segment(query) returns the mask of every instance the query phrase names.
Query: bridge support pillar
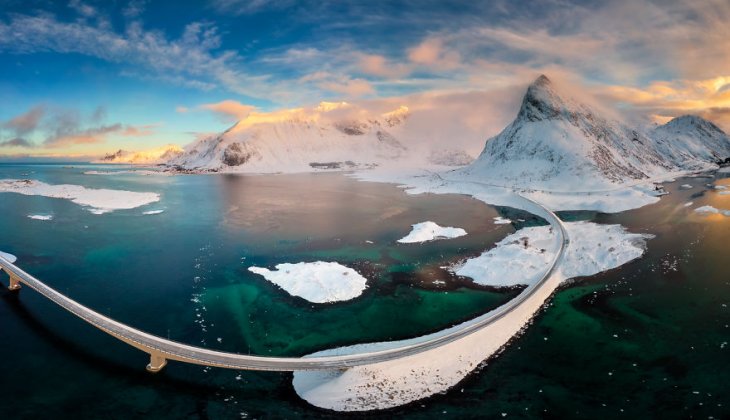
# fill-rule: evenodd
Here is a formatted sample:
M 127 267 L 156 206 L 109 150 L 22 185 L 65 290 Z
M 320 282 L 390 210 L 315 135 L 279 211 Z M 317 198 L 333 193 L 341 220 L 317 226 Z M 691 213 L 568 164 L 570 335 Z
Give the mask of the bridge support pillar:
M 158 353 L 150 353 L 150 363 L 146 366 L 146 370 L 153 373 L 156 373 L 162 370 L 166 366 L 167 362 L 164 356 Z
M 20 290 L 21 286 L 20 280 L 17 277 L 10 273 L 8 273 L 9 275 L 9 285 L 8 289 L 12 291 Z

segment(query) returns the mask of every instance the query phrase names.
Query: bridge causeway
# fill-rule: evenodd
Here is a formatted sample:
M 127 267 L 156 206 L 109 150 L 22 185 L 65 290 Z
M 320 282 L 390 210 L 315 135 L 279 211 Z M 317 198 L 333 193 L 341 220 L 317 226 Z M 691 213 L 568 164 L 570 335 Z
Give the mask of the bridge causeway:
M 108 334 L 150 355 L 147 371 L 158 372 L 164 368 L 169 360 L 199 365 L 240 370 L 281 371 L 330 370 L 343 369 L 393 360 L 425 352 L 458 340 L 483 328 L 508 315 L 539 290 L 556 271 L 563 258 L 569 240 L 567 232 L 562 221 L 551 211 L 533 200 L 517 195 L 521 199 L 525 200 L 525 207 L 535 214 L 544 218 L 552 225 L 559 236 L 560 247 L 549 268 L 538 282 L 525 288 L 518 296 L 489 313 L 460 324 L 458 328 L 446 330 L 410 344 L 395 348 L 380 351 L 334 356 L 300 357 L 270 357 L 224 352 L 189 345 L 156 336 L 119 322 L 79 303 L 57 291 L 23 270 L 0 255 L 0 270 L 4 270 L 9 276 L 9 289 L 17 291 L 24 285 L 34 290 L 69 312 Z

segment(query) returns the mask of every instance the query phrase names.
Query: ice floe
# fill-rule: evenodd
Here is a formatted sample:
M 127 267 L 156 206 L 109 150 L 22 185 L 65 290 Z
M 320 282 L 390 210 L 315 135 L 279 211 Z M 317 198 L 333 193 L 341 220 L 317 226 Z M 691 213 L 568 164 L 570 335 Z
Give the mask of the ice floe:
M 158 210 L 151 210 L 145 211 L 144 210 L 143 215 L 155 215 L 160 214 L 164 212 L 164 210 L 160 209 Z
M 361 295 L 367 286 L 367 279 L 353 269 L 334 262 L 315 261 L 317 262 L 285 263 L 276 265 L 276 270 L 259 267 L 249 267 L 248 270 L 254 273 L 262 275 L 265 279 L 279 286 L 291 295 L 300 297 L 315 303 L 324 303 L 349 300 Z
M 418 243 L 442 239 L 449 239 L 463 236 L 467 234 L 467 233 L 464 229 L 452 227 L 443 227 L 431 221 L 427 221 L 412 225 L 412 231 L 406 236 L 398 240 L 399 243 Z
M 498 216 L 493 218 L 494 222 L 494 224 L 508 224 L 512 223 L 512 220 L 506 218 L 500 217 L 502 216 Z
M 497 287 L 533 284 L 540 278 L 554 258 L 554 253 L 549 250 L 556 249 L 556 238 L 550 226 L 540 226 L 521 229 L 498 242 L 495 247 L 450 269 L 457 275 L 471 278 L 477 284 Z M 590 275 L 618 266 L 641 256 L 645 249 L 644 243 L 651 235 L 627 233 L 621 225 L 602 225 L 584 222 L 565 223 L 571 240 L 561 267 L 566 278 Z
M 131 209 L 159 201 L 160 195 L 156 193 L 105 189 L 90 189 L 82 186 L 65 184 L 53 185 L 34 180 L 25 180 L 5 179 L 0 181 L 0 192 L 11 192 L 26 195 L 66 199 L 85 207 L 94 214 L 101 214 L 123 209 Z
M 48 221 L 53 219 L 53 215 L 37 214 L 29 214 L 31 215 L 26 216 L 31 219 L 44 221 Z
M 706 215 L 715 214 L 722 214 L 722 215 L 730 217 L 730 210 L 721 210 L 709 205 L 705 205 L 694 209 L 695 212 Z
M 692 185 L 688 184 L 682 184 L 680 187 L 680 189 L 692 189 L 693 187 Z

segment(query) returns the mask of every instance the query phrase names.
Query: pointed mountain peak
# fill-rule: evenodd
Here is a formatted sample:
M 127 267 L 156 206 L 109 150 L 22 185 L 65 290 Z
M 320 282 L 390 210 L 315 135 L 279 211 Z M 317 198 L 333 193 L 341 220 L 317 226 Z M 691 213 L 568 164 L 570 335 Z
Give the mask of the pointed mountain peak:
M 551 81 L 546 75 L 542 74 L 532 82 L 531 86 L 548 86 L 553 85 Z
M 563 99 L 556 91 L 553 84 L 549 78 L 544 75 L 540 75 L 537 79 L 530 84 L 524 97 L 518 117 L 532 121 L 537 121 L 557 118 L 564 114 L 574 112 L 569 109 L 576 106 L 569 106 L 569 102 Z

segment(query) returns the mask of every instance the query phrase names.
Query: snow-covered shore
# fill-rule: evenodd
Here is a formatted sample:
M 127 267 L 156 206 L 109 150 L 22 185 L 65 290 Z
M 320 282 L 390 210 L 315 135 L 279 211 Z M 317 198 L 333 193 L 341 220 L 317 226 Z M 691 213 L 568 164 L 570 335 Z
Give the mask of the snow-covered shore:
M 520 194 L 544 205 L 554 211 L 581 210 L 593 210 L 608 213 L 615 213 L 638 208 L 658 202 L 660 198 L 653 189 L 652 183 L 684 175 L 686 172 L 668 173 L 664 176 L 622 186 L 618 185 L 615 189 L 599 191 L 582 191 L 577 186 L 573 191 L 567 185 L 565 191 L 540 190 L 505 186 L 482 181 L 474 177 L 468 177 L 458 173 L 450 172 L 435 173 L 431 171 L 414 168 L 409 171 L 392 171 L 384 170 L 356 172 L 351 176 L 363 181 L 393 183 L 399 184 L 410 194 L 434 193 L 439 194 L 462 194 L 469 195 L 491 205 L 521 208 L 524 202 L 516 197 Z
M 464 229 L 452 227 L 443 227 L 431 221 L 427 221 L 412 225 L 412 231 L 406 236 L 398 240 L 399 243 L 419 243 L 436 240 L 445 239 L 450 239 L 460 237 L 466 235 L 467 233 Z
M 116 210 L 137 208 L 160 200 L 160 195 L 155 193 L 105 189 L 90 189 L 82 186 L 65 184 L 53 185 L 34 180 L 25 180 L 5 179 L 0 181 L 0 192 L 11 192 L 26 195 L 66 199 L 85 207 L 94 214 L 102 214 Z
M 155 170 L 137 169 L 138 170 L 133 169 L 129 170 L 105 171 L 90 170 L 83 173 L 85 175 L 101 175 L 105 176 L 124 175 L 140 175 L 151 176 L 149 175 L 158 176 L 172 176 L 174 173 L 168 172 Z
M 361 295 L 367 286 L 367 280 L 353 269 L 334 262 L 315 261 L 317 262 L 287 263 L 276 265 L 276 270 L 259 267 L 249 267 L 249 271 L 261 275 L 267 280 L 279 286 L 291 295 L 301 297 L 313 303 L 324 303 L 349 300 Z

